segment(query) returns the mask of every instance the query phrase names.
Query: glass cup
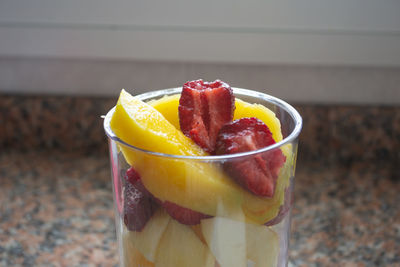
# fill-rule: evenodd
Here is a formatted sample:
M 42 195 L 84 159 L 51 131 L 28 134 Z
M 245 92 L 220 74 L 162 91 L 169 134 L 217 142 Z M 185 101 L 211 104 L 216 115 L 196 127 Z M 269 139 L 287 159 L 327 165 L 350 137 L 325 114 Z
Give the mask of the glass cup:
M 290 215 L 293 202 L 293 187 L 299 134 L 302 126 L 302 119 L 297 111 L 286 102 L 266 94 L 244 89 L 233 88 L 234 96 L 249 103 L 258 103 L 273 111 L 281 124 L 282 140 L 271 146 L 249 152 L 228 155 L 212 156 L 185 156 L 164 154 L 135 147 L 118 138 L 110 128 L 110 122 L 114 109 L 110 110 L 104 120 L 105 131 L 108 136 L 118 245 L 121 266 L 171 266 L 175 267 L 186 266 L 217 266 L 226 267 L 241 266 L 287 266 L 290 228 Z M 243 172 L 247 175 L 258 175 L 249 162 L 259 159 L 273 161 L 277 156 L 284 157 L 284 163 L 275 171 L 276 177 L 275 191 L 272 197 L 259 197 L 239 185 L 234 178 L 237 173 Z M 145 102 L 180 93 L 182 88 L 174 88 L 147 93 L 135 96 Z

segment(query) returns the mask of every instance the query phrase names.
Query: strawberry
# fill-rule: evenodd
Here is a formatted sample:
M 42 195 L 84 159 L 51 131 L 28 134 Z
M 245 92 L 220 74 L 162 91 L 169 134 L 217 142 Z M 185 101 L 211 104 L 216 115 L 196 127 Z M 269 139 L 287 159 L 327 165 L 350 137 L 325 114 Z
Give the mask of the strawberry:
M 235 107 L 233 91 L 229 85 L 219 80 L 212 82 L 206 82 L 201 79 L 187 82 L 183 86 L 179 104 L 179 115 L 180 127 L 183 133 L 190 138 L 207 152 L 213 154 L 215 149 L 216 138 L 221 127 L 228 122 L 232 121 Z
M 243 187 L 247 189 L 256 195 L 267 197 L 273 197 L 277 178 L 281 167 L 284 163 L 286 159 L 279 148 L 274 150 L 256 154 L 250 157 L 240 158 L 237 160 L 230 160 L 224 163 L 224 169 Z M 217 138 L 216 147 L 216 155 L 231 154 L 256 150 L 275 144 L 275 142 L 269 129 L 260 119 L 253 118 L 242 118 L 226 124 L 221 129 Z
M 194 225 L 199 224 L 201 219 L 209 218 L 210 216 L 192 210 L 187 208 L 182 207 L 178 205 L 168 201 L 165 201 L 162 205 L 169 215 L 174 219 L 183 224 L 188 225 Z
M 126 171 L 126 175 L 125 177 L 126 181 L 130 182 L 131 184 L 135 184 L 136 182 L 140 180 L 140 176 L 138 172 L 132 167 L 130 168 Z
M 158 204 L 154 198 L 148 190 L 144 186 L 140 179 L 140 175 L 131 167 L 126 173 L 125 179 L 124 198 L 124 222 L 129 231 L 141 231 L 144 227 L 147 222 L 151 217 L 155 211 L 158 207 Z

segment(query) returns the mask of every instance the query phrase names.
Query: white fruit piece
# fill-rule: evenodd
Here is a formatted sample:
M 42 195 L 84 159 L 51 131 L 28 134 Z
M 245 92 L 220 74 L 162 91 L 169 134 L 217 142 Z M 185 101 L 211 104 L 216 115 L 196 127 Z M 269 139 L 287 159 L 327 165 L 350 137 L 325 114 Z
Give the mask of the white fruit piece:
M 246 245 L 245 224 L 244 222 L 221 217 L 215 217 L 210 219 L 205 219 L 201 221 L 201 227 L 204 238 L 207 244 L 217 260 L 221 267 L 247 267 L 246 252 Z
M 164 232 L 171 218 L 163 209 L 158 209 L 153 215 L 150 219 L 145 226 L 142 231 L 138 232 L 130 231 L 129 234 L 129 239 L 134 246 L 145 256 L 148 261 L 154 262 L 158 246 Z
M 155 263 L 155 267 L 214 267 L 215 263 L 215 259 L 207 247 L 201 241 L 189 226 L 181 224 L 174 220 L 170 220 L 170 221 L 161 239 L 157 252 Z
M 276 267 L 278 259 L 279 251 L 279 238 L 277 234 L 272 230 L 267 227 L 262 225 L 246 224 L 247 253 L 247 258 L 254 262 L 254 267 Z
M 154 267 L 154 264 L 146 259 L 137 249 L 132 243 L 129 239 L 129 234 L 128 230 L 124 227 L 123 234 L 122 233 L 123 251 L 123 255 L 122 259 L 123 263 L 123 266 L 130 267 Z

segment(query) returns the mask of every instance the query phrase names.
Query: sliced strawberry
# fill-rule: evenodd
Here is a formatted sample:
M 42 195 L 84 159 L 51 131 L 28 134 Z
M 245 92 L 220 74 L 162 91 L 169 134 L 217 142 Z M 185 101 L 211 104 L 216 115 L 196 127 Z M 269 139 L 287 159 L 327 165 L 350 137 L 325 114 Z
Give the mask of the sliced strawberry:
M 240 158 L 237 160 L 229 160 L 224 165 L 224 169 L 241 185 L 256 195 L 268 197 L 272 197 L 274 194 L 276 182 L 280 169 L 286 159 L 279 148 L 274 150 L 260 153 L 250 157 Z M 234 121 L 223 126 L 220 131 L 217 139 L 216 150 L 217 155 L 238 153 L 252 151 L 275 144 L 275 142 L 269 129 L 262 121 L 256 118 L 243 118 Z
M 187 208 L 182 207 L 178 205 L 168 201 L 165 201 L 162 205 L 169 215 L 176 220 L 181 223 L 187 225 L 194 225 L 199 224 L 201 219 L 209 218 L 210 216 L 192 210 Z
M 140 180 L 140 176 L 138 172 L 132 167 L 130 168 L 126 171 L 126 174 L 125 179 L 132 184 L 134 184 L 138 181 Z
M 151 217 L 157 208 L 158 204 L 154 198 L 148 190 L 144 186 L 140 179 L 139 174 L 131 167 L 126 173 L 125 179 L 126 179 L 124 191 L 124 222 L 129 231 L 141 231 L 144 227 L 147 222 Z
M 179 113 L 180 127 L 183 133 L 206 151 L 210 153 L 214 153 L 216 140 L 219 131 L 222 126 L 228 122 L 232 121 L 235 107 L 233 91 L 229 85 L 219 80 L 212 82 L 204 82 L 202 79 L 186 82 L 183 87 L 179 103 Z

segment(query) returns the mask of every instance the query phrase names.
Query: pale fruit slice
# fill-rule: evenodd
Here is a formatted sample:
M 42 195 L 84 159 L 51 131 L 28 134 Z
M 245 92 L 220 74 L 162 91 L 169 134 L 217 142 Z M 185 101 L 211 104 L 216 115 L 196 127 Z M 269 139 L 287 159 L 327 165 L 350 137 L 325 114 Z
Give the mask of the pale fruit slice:
M 279 253 L 279 238 L 277 233 L 265 226 L 256 225 L 252 224 L 246 224 L 247 253 L 247 257 L 254 263 L 254 267 L 276 267 L 278 259 Z
M 143 255 L 132 243 L 129 236 L 128 230 L 124 227 L 124 231 L 122 235 L 123 249 L 123 266 L 128 267 L 154 267 L 154 264 L 146 259 Z
M 201 227 L 204 238 L 210 249 L 217 260 L 221 267 L 246 267 L 246 246 L 245 223 L 241 220 L 236 220 L 220 217 L 215 217 L 213 218 L 201 220 Z
M 132 245 L 143 254 L 146 259 L 154 263 L 158 245 L 165 230 L 171 218 L 163 209 L 158 209 L 151 218 L 146 224 L 143 230 L 139 232 L 131 231 L 128 232 L 129 240 Z
M 215 259 L 206 246 L 200 240 L 189 226 L 181 224 L 174 220 L 170 220 L 166 230 L 161 240 L 159 245 L 155 262 L 155 267 L 214 267 Z

